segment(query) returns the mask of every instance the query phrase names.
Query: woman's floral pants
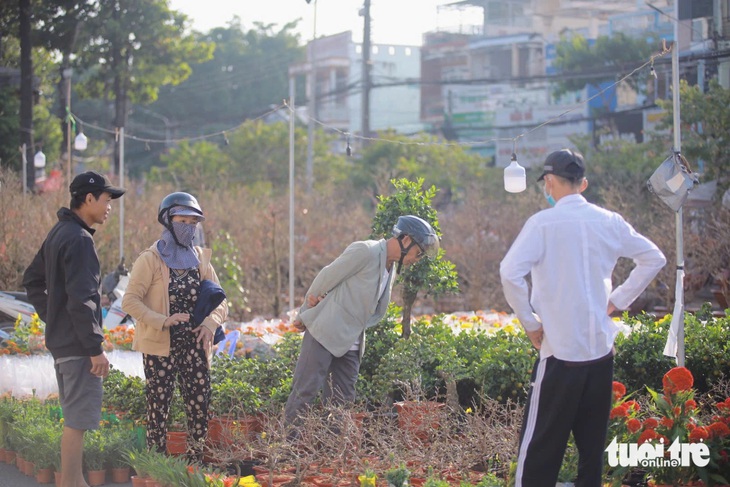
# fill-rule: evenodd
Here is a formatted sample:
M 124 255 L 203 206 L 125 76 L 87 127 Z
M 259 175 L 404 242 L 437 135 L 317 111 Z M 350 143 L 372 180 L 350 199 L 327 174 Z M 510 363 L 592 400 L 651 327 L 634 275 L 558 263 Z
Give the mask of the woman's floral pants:
M 193 333 L 184 329 L 184 333 L 171 333 L 171 345 L 169 357 L 146 354 L 143 355 L 147 402 L 147 430 L 146 437 L 148 449 L 166 452 L 167 441 L 168 419 L 176 381 L 178 382 L 183 399 L 187 418 L 187 454 L 191 459 L 201 460 L 204 441 L 208 431 L 208 408 L 211 392 L 209 367 L 205 352 Z

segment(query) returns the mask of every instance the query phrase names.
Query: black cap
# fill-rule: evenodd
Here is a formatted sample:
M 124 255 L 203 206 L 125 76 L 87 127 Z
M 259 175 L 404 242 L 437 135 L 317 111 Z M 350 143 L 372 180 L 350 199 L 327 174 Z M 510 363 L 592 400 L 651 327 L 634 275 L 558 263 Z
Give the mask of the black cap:
M 99 173 L 94 171 L 88 171 L 76 176 L 71 183 L 69 189 L 72 196 L 100 191 L 111 193 L 110 194 L 113 200 L 120 197 L 126 192 L 126 189 L 115 187 L 110 184 L 109 180 Z
M 538 179 L 539 182 L 544 179 L 545 175 L 551 174 L 573 180 L 577 180 L 583 178 L 585 173 L 585 163 L 582 155 L 569 149 L 563 149 L 550 153 L 547 157 L 544 163 L 544 169 L 542 174 Z

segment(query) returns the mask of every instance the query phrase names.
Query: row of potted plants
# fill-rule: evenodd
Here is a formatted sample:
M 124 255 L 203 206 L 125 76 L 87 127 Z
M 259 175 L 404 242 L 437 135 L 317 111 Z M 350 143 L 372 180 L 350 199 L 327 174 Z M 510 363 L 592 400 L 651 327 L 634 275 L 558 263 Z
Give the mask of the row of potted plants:
M 366 483 L 375 475 L 382 480 L 395 468 L 407 469 L 410 485 L 424 483 L 429 479 L 452 484 L 509 485 L 516 449 L 522 411 L 519 403 L 504 404 L 485 397 L 479 407 L 454 409 L 443 403 L 436 403 L 437 407 L 424 409 L 431 401 L 398 404 L 397 412 L 385 408 L 364 412 L 333 408 L 310 411 L 294 435 L 285 425 L 280 411 L 258 416 L 256 425 L 235 421 L 222 425 L 227 440 L 208 444 L 205 454 L 225 472 L 232 469 L 237 475 L 216 474 L 223 484 L 253 486 L 253 482 L 272 487 L 283 482 L 322 486 Z M 697 397 L 693 388 L 694 378 L 687 368 L 674 368 L 664 375 L 662 391 L 626 393 L 626 387 L 618 381 L 614 385 L 614 406 L 609 427 L 609 442 L 662 445 L 704 443 L 709 449 L 707 465 L 666 466 L 606 465 L 606 482 L 617 487 L 637 476 L 658 485 L 685 485 L 699 481 L 709 486 L 727 484 L 730 472 L 730 384 L 725 379 L 718 382 L 709 393 Z M 56 402 L 5 398 L 0 403 L 0 450 L 4 459 L 8 448 L 20 458 L 35 463 L 35 471 L 60 467 L 60 432 L 63 422 Z M 169 482 L 187 463 L 183 457 L 174 459 L 140 450 L 133 423 L 108 416 L 101 428 L 86 435 L 84 465 L 89 470 L 131 465 L 137 472 L 159 479 L 163 485 L 183 485 Z M 560 480 L 569 481 L 576 475 L 577 453 L 571 445 L 566 453 Z
M 64 421 L 57 400 L 49 400 L 42 402 L 36 399 L 17 400 L 7 396 L 0 399 L 0 449 L 1 459 L 7 463 L 14 463 L 26 474 L 35 475 L 45 483 L 54 472 L 61 472 L 61 439 Z M 87 472 L 105 472 L 109 470 L 130 469 L 124 458 L 124 453 L 138 447 L 138 432 L 134 431 L 131 424 L 122 423 L 115 416 L 105 414 L 98 430 L 89 431 L 85 434 L 83 466 Z

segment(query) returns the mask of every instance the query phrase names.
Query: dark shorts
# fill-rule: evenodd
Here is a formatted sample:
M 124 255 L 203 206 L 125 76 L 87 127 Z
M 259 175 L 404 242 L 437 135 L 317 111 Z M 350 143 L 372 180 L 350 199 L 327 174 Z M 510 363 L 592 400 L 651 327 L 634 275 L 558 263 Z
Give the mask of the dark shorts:
M 64 426 L 79 430 L 90 430 L 97 429 L 101 420 L 101 412 L 103 391 L 101 378 L 91 374 L 91 361 L 89 357 L 83 357 L 54 364 L 59 392 L 59 397 L 64 419 Z

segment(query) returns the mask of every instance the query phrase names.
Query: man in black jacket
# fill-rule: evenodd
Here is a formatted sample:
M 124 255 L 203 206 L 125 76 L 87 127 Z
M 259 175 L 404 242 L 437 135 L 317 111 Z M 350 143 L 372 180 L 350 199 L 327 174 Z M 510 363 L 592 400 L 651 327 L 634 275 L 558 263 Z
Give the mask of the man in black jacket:
M 109 373 L 109 363 L 102 347 L 103 339 L 100 288 L 100 265 L 93 239 L 94 225 L 105 223 L 111 209 L 111 200 L 122 196 L 126 190 L 111 186 L 104 176 L 91 170 L 75 177 L 70 186 L 71 199 L 70 208 L 62 208 L 57 212 L 59 222 L 52 228 L 34 259 L 24 274 L 23 283 L 30 301 L 46 325 L 46 346 L 53 355 L 64 421 L 64 428 L 61 445 L 62 477 L 61 486 L 76 487 L 86 485 L 82 469 L 83 437 L 86 430 L 98 428 L 101 417 L 102 380 Z

